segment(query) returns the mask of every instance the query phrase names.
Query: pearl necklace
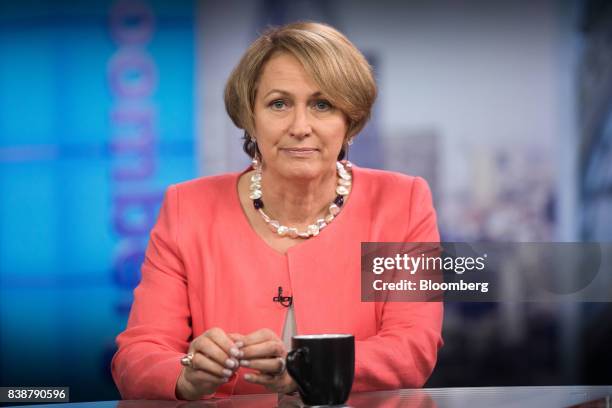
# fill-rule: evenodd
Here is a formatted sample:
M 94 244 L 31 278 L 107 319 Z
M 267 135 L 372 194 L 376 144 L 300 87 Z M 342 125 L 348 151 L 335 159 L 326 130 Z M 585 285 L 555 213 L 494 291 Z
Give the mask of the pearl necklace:
M 352 181 L 351 169 L 352 165 L 349 161 L 341 162 L 336 163 L 338 178 L 336 190 L 337 195 L 333 202 L 328 206 L 328 214 L 323 218 L 318 219 L 313 223 L 307 226 L 306 231 L 299 232 L 297 228 L 281 225 L 280 222 L 269 217 L 263 210 L 264 206 L 262 199 L 263 194 L 261 189 L 262 171 L 261 165 L 257 159 L 253 159 L 253 167 L 255 171 L 251 177 L 250 192 L 249 197 L 253 202 L 255 210 L 259 212 L 264 220 L 271 230 L 281 236 L 287 236 L 293 238 L 301 238 L 305 239 L 318 235 L 321 230 L 331 223 L 334 218 L 338 215 L 344 203 L 345 197 L 349 195 L 351 189 Z

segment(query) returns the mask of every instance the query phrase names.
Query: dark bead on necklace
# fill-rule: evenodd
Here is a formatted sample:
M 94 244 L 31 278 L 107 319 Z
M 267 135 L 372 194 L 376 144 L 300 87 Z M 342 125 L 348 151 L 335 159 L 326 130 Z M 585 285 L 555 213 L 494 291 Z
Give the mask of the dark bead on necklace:
M 338 207 L 342 207 L 342 206 L 344 203 L 344 199 L 342 195 L 337 195 L 335 199 L 334 198 L 334 202 Z
M 262 208 L 264 208 L 264 204 L 262 200 L 259 198 L 253 200 L 253 204 L 255 209 L 258 210 Z

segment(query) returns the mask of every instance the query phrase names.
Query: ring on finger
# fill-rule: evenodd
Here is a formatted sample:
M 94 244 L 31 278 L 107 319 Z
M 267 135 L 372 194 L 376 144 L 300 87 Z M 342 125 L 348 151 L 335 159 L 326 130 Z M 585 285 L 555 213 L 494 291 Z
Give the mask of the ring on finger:
M 180 359 L 181 365 L 182 365 L 186 367 L 193 368 L 193 361 L 194 355 L 193 351 L 188 353 Z

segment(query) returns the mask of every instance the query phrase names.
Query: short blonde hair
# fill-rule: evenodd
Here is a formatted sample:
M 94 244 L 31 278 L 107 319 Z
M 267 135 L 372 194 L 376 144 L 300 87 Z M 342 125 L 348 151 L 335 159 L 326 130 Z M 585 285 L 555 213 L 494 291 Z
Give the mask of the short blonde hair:
M 254 107 L 260 75 L 266 62 L 275 54 L 286 52 L 297 58 L 331 103 L 346 115 L 348 122 L 348 129 L 345 141 L 354 136 L 364 127 L 370 117 L 372 106 L 376 98 L 377 90 L 371 67 L 363 55 L 342 33 L 325 24 L 310 22 L 297 22 L 280 27 L 271 28 L 265 32 L 251 44 L 231 74 L 226 84 L 224 97 L 226 109 L 233 122 L 237 127 L 245 130 L 244 150 L 249 156 L 254 157 L 257 147 L 249 138 L 254 129 Z M 345 155 L 342 149 L 340 159 Z

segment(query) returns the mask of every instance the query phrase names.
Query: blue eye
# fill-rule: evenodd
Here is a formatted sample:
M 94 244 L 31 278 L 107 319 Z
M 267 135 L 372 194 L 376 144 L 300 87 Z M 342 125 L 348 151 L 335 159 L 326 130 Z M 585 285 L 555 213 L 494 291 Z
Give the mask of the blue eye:
M 328 101 L 324 100 L 320 100 L 315 103 L 315 107 L 318 111 L 322 111 L 322 112 L 330 110 L 332 107 L 330 103 Z
M 282 100 L 275 100 L 270 103 L 270 105 L 273 109 L 277 110 L 281 110 L 285 108 L 286 106 L 285 102 Z

